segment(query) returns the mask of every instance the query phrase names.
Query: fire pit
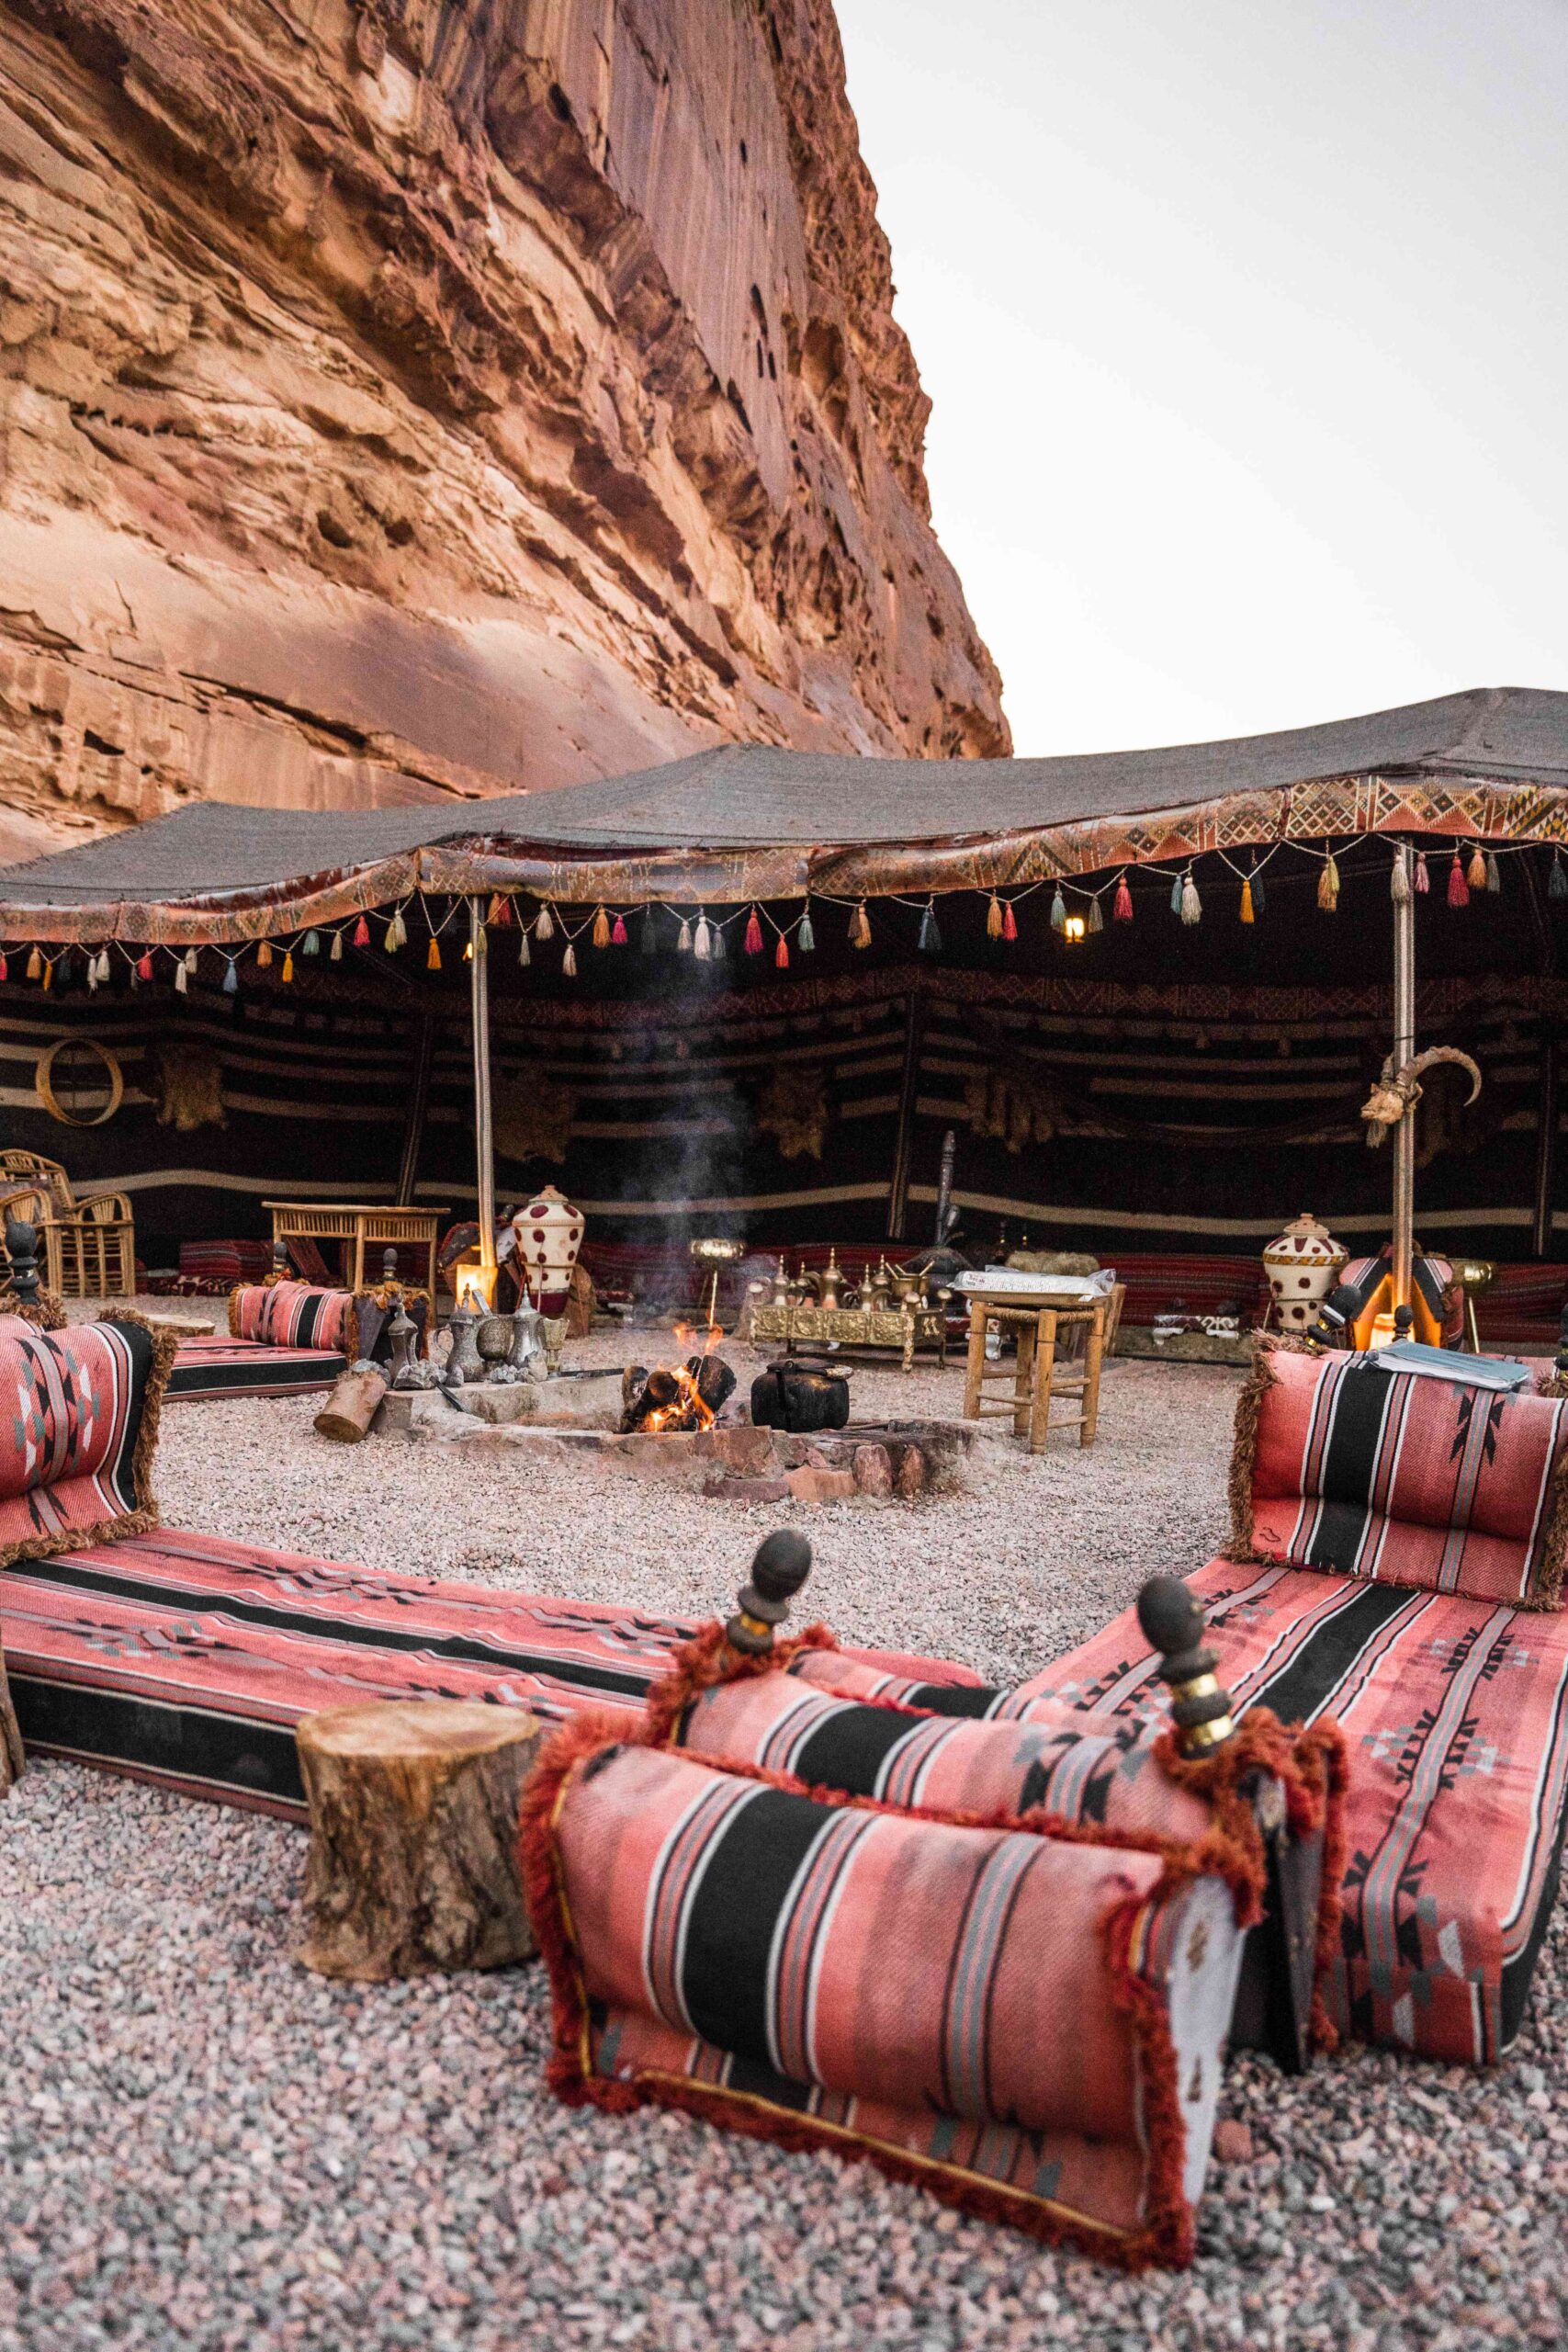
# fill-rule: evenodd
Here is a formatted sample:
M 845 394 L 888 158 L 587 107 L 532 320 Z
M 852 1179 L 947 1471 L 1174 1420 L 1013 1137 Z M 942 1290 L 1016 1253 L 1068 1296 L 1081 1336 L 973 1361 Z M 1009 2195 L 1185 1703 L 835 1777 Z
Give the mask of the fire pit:
M 723 1357 L 704 1351 L 675 1366 L 626 1366 L 622 1377 L 623 1405 L 622 1433 L 678 1434 L 709 1430 L 736 1386 L 736 1374 Z

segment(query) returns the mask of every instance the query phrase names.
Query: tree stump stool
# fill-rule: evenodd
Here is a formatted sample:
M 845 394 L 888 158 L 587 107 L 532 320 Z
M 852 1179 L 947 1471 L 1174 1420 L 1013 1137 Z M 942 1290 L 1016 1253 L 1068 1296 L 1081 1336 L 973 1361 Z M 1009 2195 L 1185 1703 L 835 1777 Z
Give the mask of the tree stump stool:
M 379 1702 L 321 1712 L 300 1719 L 296 1738 L 312 1825 L 304 1893 L 308 1933 L 299 1956 L 310 1969 L 335 1978 L 367 1981 L 503 1965 L 535 1957 L 539 1950 L 525 1911 L 517 1855 L 520 1795 L 542 1736 L 538 1722 L 525 1711 L 480 1703 L 431 1700 Z
M 314 1418 L 316 1432 L 341 1442 L 360 1442 L 367 1435 L 389 1387 L 385 1373 L 373 1366 L 362 1371 L 350 1369 L 340 1375 L 325 1405 Z

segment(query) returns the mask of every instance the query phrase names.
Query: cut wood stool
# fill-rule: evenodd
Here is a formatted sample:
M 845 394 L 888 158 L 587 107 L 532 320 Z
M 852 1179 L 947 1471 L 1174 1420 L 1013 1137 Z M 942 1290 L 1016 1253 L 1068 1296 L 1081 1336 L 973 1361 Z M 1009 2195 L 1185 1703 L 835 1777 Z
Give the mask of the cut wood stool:
M 521 1795 L 542 1735 L 537 1721 L 523 1709 L 446 1700 L 417 1700 L 339 1708 L 302 1717 L 297 1727 L 299 1759 L 310 1812 L 311 1835 L 304 1892 L 309 1934 L 299 1957 L 324 1975 L 361 1982 L 502 1965 L 535 1957 L 538 1949 L 525 1910 L 516 1858 Z
M 968 1420 L 1004 1416 L 1010 1418 L 1014 1434 L 1026 1439 L 1032 1454 L 1043 1451 L 1050 1427 L 1054 1396 L 1077 1401 L 1079 1411 L 1057 1422 L 1058 1427 L 1077 1428 L 1081 1448 L 1094 1444 L 1098 1421 L 1100 1376 L 1112 1300 L 1100 1298 L 1083 1307 L 1012 1308 L 978 1299 L 971 1304 L 964 1416 Z M 987 1329 L 993 1325 L 1016 1336 L 1017 1353 L 1014 1364 L 988 1364 L 986 1355 Z M 1062 1339 L 1081 1329 L 1086 1337 L 1081 1359 L 1061 1353 Z M 986 1387 L 1006 1383 L 1011 1391 L 1005 1401 L 986 1398 Z

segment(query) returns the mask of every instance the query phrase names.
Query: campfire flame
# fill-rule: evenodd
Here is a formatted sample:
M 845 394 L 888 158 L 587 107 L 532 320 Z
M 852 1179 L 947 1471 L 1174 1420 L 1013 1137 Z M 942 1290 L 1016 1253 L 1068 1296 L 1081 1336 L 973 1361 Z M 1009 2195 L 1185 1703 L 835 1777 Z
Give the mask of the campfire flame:
M 667 1368 L 677 1387 L 676 1396 L 668 1407 L 658 1408 L 648 1414 L 643 1424 L 647 1431 L 655 1432 L 671 1425 L 682 1430 L 700 1431 L 712 1427 L 715 1417 L 701 1396 L 696 1379 L 685 1365 Z

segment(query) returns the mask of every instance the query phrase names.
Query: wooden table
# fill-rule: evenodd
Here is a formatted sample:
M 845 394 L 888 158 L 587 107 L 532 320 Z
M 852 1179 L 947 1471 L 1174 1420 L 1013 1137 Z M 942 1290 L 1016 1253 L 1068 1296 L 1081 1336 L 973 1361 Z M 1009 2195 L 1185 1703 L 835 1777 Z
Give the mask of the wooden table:
M 425 1250 L 428 1262 L 426 1287 L 434 1302 L 435 1291 L 436 1260 L 441 1218 L 450 1213 L 445 1208 L 423 1209 L 352 1204 L 264 1201 L 263 1205 L 272 1212 L 274 1245 L 292 1238 L 339 1240 L 344 1244 L 344 1285 L 355 1293 L 365 1288 L 367 1249 L 408 1244 Z

